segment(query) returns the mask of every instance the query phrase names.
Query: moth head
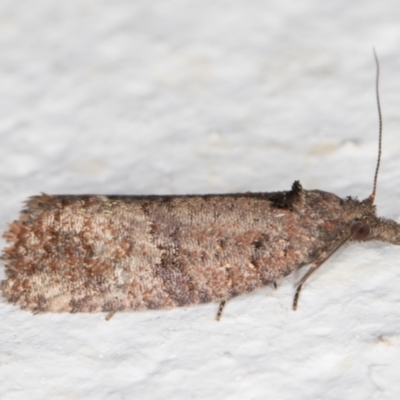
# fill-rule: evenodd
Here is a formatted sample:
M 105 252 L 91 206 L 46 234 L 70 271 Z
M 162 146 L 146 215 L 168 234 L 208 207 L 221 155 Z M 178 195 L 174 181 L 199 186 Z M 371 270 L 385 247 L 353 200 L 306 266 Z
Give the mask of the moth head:
M 374 237 L 378 230 L 377 227 L 381 225 L 381 220 L 376 213 L 376 207 L 368 198 L 359 202 L 356 198 L 348 197 L 344 204 L 347 216 L 346 218 L 348 229 L 350 229 L 349 236 L 349 240 L 362 241 L 374 240 L 373 235 Z
M 356 218 L 352 223 L 350 228 L 351 234 L 351 238 L 352 240 L 363 241 L 367 240 L 370 236 L 371 232 L 371 226 L 368 220 L 364 218 L 362 219 Z
M 378 217 L 378 216 L 370 214 L 365 214 L 360 217 L 353 218 L 350 223 L 350 240 L 363 241 L 379 241 L 393 244 L 400 245 L 400 224 L 393 220 Z

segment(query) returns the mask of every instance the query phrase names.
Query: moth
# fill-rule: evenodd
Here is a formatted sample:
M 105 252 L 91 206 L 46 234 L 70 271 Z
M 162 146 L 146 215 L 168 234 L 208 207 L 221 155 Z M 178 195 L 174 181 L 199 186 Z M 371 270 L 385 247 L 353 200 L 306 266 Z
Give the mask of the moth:
M 0 290 L 6 300 L 34 313 L 55 312 L 106 312 L 108 320 L 115 312 L 152 309 L 166 309 L 219 301 L 218 320 L 227 300 L 276 282 L 307 265 L 308 270 L 298 282 L 292 308 L 296 309 L 301 288 L 312 273 L 347 241 L 379 241 L 400 245 L 400 225 L 394 221 L 378 217 L 374 203 L 382 149 L 382 120 L 379 96 L 379 63 L 374 51 L 377 68 L 376 91 L 379 119 L 379 149 L 372 194 L 362 201 L 352 197 L 342 199 L 334 194 L 318 190 L 305 190 L 297 180 L 290 190 L 282 192 L 163 196 L 42 195 L 31 197 L 17 220 L 11 223 L 3 236 L 9 242 L 2 255 L 7 279 L 1 283 Z

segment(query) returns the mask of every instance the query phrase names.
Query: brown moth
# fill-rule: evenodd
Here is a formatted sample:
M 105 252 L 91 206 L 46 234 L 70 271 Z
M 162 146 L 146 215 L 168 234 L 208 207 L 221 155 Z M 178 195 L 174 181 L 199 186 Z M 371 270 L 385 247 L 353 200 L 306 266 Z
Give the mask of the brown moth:
M 343 199 L 334 194 L 316 190 L 304 190 L 297 180 L 290 190 L 281 192 L 211 195 L 153 196 L 45 195 L 36 196 L 29 199 L 18 220 L 11 223 L 4 235 L 10 245 L 3 252 L 7 279 L 1 283 L 1 291 L 6 300 L 34 313 L 51 312 L 107 312 L 109 319 L 115 312 L 152 309 L 165 309 L 211 302 L 220 302 L 217 320 L 227 300 L 277 282 L 307 264 L 309 268 L 298 284 L 293 303 L 295 310 L 301 288 L 309 276 L 347 241 L 381 241 L 400 245 L 400 226 L 395 221 L 377 217 L 374 203 L 381 151 L 382 123 L 378 92 L 379 65 L 375 54 L 377 65 L 376 90 L 380 125 L 379 134 L 379 150 L 372 194 L 363 201 L 350 197 Z

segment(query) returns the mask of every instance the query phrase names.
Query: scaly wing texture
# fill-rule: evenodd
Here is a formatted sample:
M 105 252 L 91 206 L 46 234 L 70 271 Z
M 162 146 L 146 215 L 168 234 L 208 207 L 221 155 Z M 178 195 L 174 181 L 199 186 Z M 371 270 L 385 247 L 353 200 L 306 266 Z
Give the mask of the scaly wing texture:
M 338 234 L 339 198 L 328 193 L 303 191 L 303 196 L 287 207 L 284 201 L 290 193 L 192 196 L 37 196 L 29 200 L 18 221 L 13 222 L 4 236 L 11 245 L 4 251 L 7 279 L 2 284 L 2 291 L 7 300 L 35 312 L 91 312 L 171 308 L 227 299 L 277 281 L 308 262 L 325 245 Z M 323 215 L 317 216 L 315 209 L 324 209 Z

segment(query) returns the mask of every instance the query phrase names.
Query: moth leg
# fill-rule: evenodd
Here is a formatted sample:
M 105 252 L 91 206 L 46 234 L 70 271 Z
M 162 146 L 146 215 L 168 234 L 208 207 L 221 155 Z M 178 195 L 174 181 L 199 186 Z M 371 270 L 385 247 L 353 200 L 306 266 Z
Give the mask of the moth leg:
M 316 270 L 333 254 L 357 232 L 357 230 L 346 235 L 341 237 L 337 240 L 331 243 L 331 244 L 321 251 L 316 260 L 311 264 L 309 269 L 307 272 L 298 283 L 297 286 L 293 302 L 292 310 L 296 310 L 299 296 L 302 287 L 311 274 Z
M 216 316 L 216 320 L 219 321 L 220 321 L 221 316 L 225 305 L 226 304 L 226 300 L 224 300 L 220 302 L 217 314 Z
M 318 264 L 311 266 L 309 270 L 307 272 L 298 283 L 297 286 L 293 302 L 292 310 L 293 308 L 294 312 L 297 308 L 297 306 L 299 295 L 303 285 L 308 278 L 318 267 L 322 265 L 322 263 L 326 260 L 324 260 L 319 264 Z
M 273 282 L 274 289 L 276 290 L 277 288 L 277 283 L 275 282 Z
M 108 321 L 114 316 L 117 311 L 118 310 L 113 310 L 109 312 L 105 318 L 106 321 Z

